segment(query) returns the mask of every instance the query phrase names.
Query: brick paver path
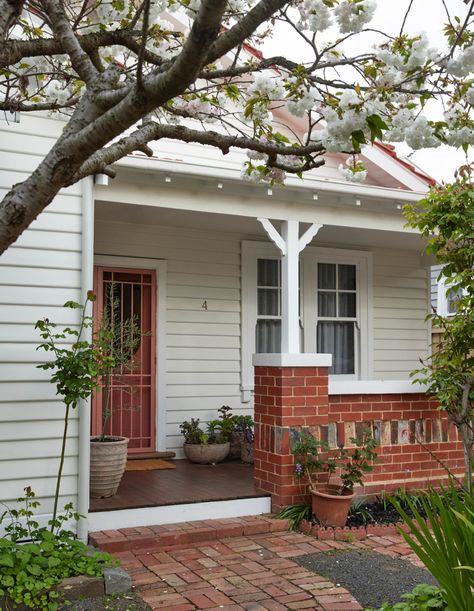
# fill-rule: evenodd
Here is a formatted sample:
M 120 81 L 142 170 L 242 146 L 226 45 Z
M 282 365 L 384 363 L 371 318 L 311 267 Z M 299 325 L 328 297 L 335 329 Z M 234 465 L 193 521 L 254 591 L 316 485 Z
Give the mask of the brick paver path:
M 406 557 L 414 563 L 419 564 L 399 535 L 370 536 L 363 541 L 346 542 L 331 540 L 319 541 L 308 535 L 281 530 L 287 523 L 266 518 L 241 518 L 237 519 L 189 523 L 155 528 L 160 533 L 151 538 L 149 528 L 128 529 L 98 533 L 91 538 L 104 548 L 108 536 L 111 542 L 126 538 L 126 544 L 114 545 L 125 550 L 112 552 L 132 576 L 136 590 L 152 609 L 165 609 L 169 611 L 189 611 L 197 609 L 220 610 L 277 611 L 289 609 L 315 609 L 321 611 L 355 611 L 363 609 L 347 590 L 301 567 L 292 560 L 298 556 L 333 549 L 351 549 L 355 547 L 371 549 L 382 554 Z

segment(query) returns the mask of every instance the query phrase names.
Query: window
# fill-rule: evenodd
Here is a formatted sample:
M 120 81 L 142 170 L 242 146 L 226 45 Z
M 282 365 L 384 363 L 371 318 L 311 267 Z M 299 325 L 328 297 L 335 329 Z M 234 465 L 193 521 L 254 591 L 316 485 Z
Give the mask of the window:
M 357 312 L 357 298 L 356 265 L 332 263 L 317 263 L 317 270 L 317 353 L 331 353 L 333 357 L 333 365 L 329 370 L 329 374 L 354 374 L 356 367 L 356 334 Z
M 280 260 L 272 259 L 259 259 L 257 261 L 257 309 L 256 332 L 256 353 L 278 353 L 281 349 L 281 264 Z
M 462 290 L 460 289 L 455 290 L 449 287 L 448 278 L 442 276 L 438 281 L 438 292 L 437 313 L 441 316 L 451 316 L 455 314 L 457 309 L 457 302 L 462 295 Z
M 371 316 L 369 301 L 369 285 L 371 254 L 366 252 L 329 248 L 307 247 L 300 257 L 300 345 L 305 353 L 332 353 L 333 365 L 329 372 L 341 379 L 368 379 L 371 372 L 369 357 L 369 339 Z M 242 344 L 241 348 L 243 401 L 250 400 L 250 391 L 253 387 L 252 355 L 258 352 L 262 353 L 279 352 L 281 348 L 281 268 L 279 252 L 271 243 L 243 241 L 242 246 Z

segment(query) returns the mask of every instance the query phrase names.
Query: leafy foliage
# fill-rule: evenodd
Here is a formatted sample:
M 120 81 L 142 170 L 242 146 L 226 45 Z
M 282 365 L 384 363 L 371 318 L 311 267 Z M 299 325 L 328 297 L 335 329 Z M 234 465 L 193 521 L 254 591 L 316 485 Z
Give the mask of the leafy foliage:
M 31 488 L 25 488 L 25 497 L 17 500 L 26 505 L 22 509 L 6 509 L 0 517 L 0 524 L 4 524 L 5 536 L 0 539 L 0 603 L 7 597 L 16 604 L 23 604 L 30 608 L 45 611 L 55 611 L 61 601 L 59 593 L 51 589 L 64 578 L 78 575 L 99 576 L 103 574 L 103 567 L 112 565 L 116 562 L 106 553 L 91 553 L 85 544 L 75 539 L 75 535 L 64 527 L 72 520 L 77 520 L 79 516 L 73 512 L 71 503 L 65 506 L 65 512 L 49 522 L 51 528 L 39 527 L 33 516 L 33 512 L 39 505 Z
M 428 316 L 433 326 L 442 328 L 443 334 L 440 344 L 434 348 L 431 356 L 422 363 L 422 367 L 412 373 L 415 380 L 426 385 L 428 392 L 439 399 L 441 409 L 445 410 L 460 432 L 464 447 L 466 482 L 466 490 L 471 490 L 474 435 L 474 187 L 471 167 L 461 168 L 457 182 L 432 189 L 428 196 L 416 205 L 404 207 L 409 225 L 419 230 L 428 238 L 427 253 L 435 256 L 437 263 L 444 265 L 441 275 L 445 276 L 450 291 L 458 295 L 455 315 L 445 318 L 434 312 Z
M 409 516 L 396 499 L 391 501 L 409 528 L 409 532 L 400 531 L 403 537 L 441 586 L 443 600 L 448 605 L 449 609 L 470 611 L 474 610 L 474 598 L 472 593 L 474 586 L 474 498 L 463 490 L 457 490 L 451 480 L 449 487 L 442 487 L 439 492 L 433 489 L 417 499 L 421 503 L 426 519 L 421 515 L 416 503 L 407 497 L 407 502 L 413 517 Z
M 420 584 L 413 589 L 412 592 L 402 595 L 404 602 L 397 603 L 393 605 L 386 603 L 381 606 L 378 610 L 371 610 L 367 609 L 364 611 L 429 611 L 433 610 L 444 611 L 449 611 L 449 608 L 443 600 L 441 591 L 438 587 L 426 584 Z
M 330 453 L 328 443 L 316 439 L 308 431 L 302 431 L 298 439 L 292 447 L 292 451 L 296 458 L 295 470 L 294 475 L 298 478 L 306 476 L 312 488 L 317 488 L 317 483 L 314 477 L 316 473 L 321 472 L 333 473 L 338 471 L 342 483 L 340 489 L 341 494 L 346 490 L 352 490 L 356 484 L 363 485 L 363 475 L 373 470 L 373 464 L 377 459 L 376 448 L 378 444 L 367 429 L 359 438 L 351 438 L 350 442 L 355 447 L 350 449 L 340 446 L 337 454 Z
M 311 505 L 303 504 L 296 504 L 294 505 L 290 505 L 283 508 L 276 514 L 274 516 L 275 519 L 288 519 L 290 522 L 290 530 L 297 530 L 300 524 L 304 520 L 312 520 L 312 510 Z

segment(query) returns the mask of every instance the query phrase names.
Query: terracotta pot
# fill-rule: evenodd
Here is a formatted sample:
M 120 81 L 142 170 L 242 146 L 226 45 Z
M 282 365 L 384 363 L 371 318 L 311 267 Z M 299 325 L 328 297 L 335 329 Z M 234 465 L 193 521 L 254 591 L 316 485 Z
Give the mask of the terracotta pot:
M 226 443 L 214 444 L 194 444 L 184 443 L 184 452 L 187 458 L 192 462 L 202 464 L 213 464 L 221 462 L 228 456 L 230 448 L 230 442 L 224 442 Z
M 249 464 L 254 464 L 254 444 L 255 443 L 243 440 L 241 444 L 241 453 L 240 457 L 242 462 Z
M 99 437 L 93 437 L 90 443 L 90 496 L 93 498 L 107 498 L 116 494 L 126 466 L 128 445 L 128 438 L 122 437 L 106 437 L 106 441 L 99 441 Z
M 326 485 L 322 485 L 317 489 L 310 489 L 312 496 L 312 511 L 315 516 L 323 526 L 344 527 L 346 523 L 349 510 L 352 501 L 355 495 L 353 491 L 345 490 L 339 495 L 340 487 L 329 484 Z

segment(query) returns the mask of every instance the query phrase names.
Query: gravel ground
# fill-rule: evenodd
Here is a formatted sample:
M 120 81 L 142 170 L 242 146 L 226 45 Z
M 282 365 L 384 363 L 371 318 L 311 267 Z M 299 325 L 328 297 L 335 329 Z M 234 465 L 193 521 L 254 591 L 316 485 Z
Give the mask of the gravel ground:
M 60 609 L 60 611 L 151 611 L 150 607 L 136 594 L 131 592 L 125 594 L 110 596 L 95 598 L 83 599 Z
M 380 607 L 384 601 L 393 604 L 400 602 L 401 595 L 412 590 L 417 585 L 423 583 L 436 585 L 436 581 L 426 569 L 417 568 L 407 560 L 386 556 L 370 551 L 358 550 L 338 550 L 301 556 L 294 559 L 300 565 L 312 571 L 349 590 L 361 605 L 365 607 Z

